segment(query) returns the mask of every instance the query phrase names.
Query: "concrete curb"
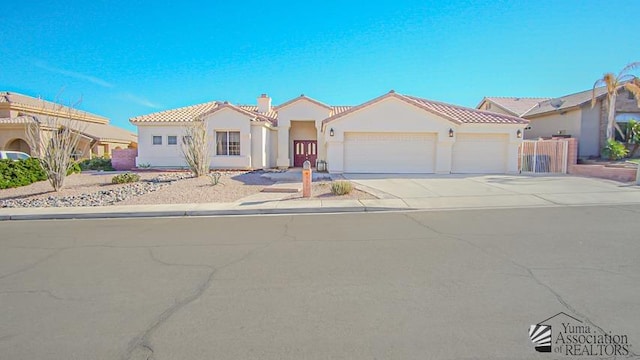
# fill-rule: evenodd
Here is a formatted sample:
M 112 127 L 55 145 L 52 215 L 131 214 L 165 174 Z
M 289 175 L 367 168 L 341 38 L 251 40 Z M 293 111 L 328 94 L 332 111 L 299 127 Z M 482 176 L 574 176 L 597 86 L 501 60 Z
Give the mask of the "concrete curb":
M 161 217 L 187 217 L 237 215 L 286 214 L 305 214 L 375 212 L 406 210 L 416 210 L 418 209 L 400 208 L 368 207 L 322 207 L 318 208 L 268 208 L 246 209 L 194 210 L 179 210 L 141 211 L 137 212 L 129 211 L 97 212 L 88 212 L 84 213 L 80 212 L 43 213 L 39 214 L 35 213 L 27 214 L 5 215 L 0 215 L 0 221 L 17 220 L 51 220 L 74 219 L 98 219 L 121 218 L 138 218 Z

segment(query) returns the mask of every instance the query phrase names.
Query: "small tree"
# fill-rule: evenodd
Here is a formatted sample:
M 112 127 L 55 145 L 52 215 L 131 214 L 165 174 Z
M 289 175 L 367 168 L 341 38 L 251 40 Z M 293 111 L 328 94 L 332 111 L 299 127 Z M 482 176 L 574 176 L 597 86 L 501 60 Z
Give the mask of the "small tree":
M 595 106 L 597 100 L 595 92 L 596 87 L 602 86 L 606 86 L 607 93 L 608 107 L 607 125 L 606 132 L 607 139 L 614 140 L 615 137 L 614 130 L 616 126 L 615 121 L 615 109 L 616 99 L 619 91 L 623 88 L 627 89 L 636 99 L 640 107 L 640 80 L 635 75 L 631 74 L 632 71 L 640 67 L 640 62 L 634 62 L 625 67 L 616 75 L 612 73 L 607 73 L 601 78 L 597 80 L 594 84 L 592 92 L 592 107 Z
M 80 139 L 83 126 L 81 121 L 74 120 L 83 114 L 74 109 L 79 103 L 67 107 L 56 102 L 51 106 L 43 101 L 42 113 L 47 115 L 38 116 L 31 122 L 26 125 L 26 134 L 27 140 L 35 156 L 39 158 L 49 181 L 55 191 L 59 191 L 63 188 L 68 172 L 74 164 L 72 154 L 76 149 Z
M 208 174 L 210 169 L 210 161 L 211 149 L 208 137 L 206 123 L 201 120 L 196 120 L 188 124 L 186 128 L 182 144 L 181 150 L 188 167 L 195 177 L 203 176 Z

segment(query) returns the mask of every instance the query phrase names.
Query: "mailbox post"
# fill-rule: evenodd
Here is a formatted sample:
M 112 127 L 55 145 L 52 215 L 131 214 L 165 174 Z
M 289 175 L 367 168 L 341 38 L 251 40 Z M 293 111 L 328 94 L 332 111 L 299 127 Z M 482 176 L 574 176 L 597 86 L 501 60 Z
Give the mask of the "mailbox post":
M 311 197 L 311 191 L 312 175 L 311 164 L 308 160 L 303 163 L 302 176 L 303 193 L 303 197 L 307 198 Z

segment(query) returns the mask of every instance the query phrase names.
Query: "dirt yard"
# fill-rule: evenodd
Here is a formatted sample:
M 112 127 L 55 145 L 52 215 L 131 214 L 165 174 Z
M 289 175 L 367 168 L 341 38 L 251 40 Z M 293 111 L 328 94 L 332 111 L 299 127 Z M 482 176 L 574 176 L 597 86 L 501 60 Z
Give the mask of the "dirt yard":
M 275 182 L 262 176 L 263 171 L 224 171 L 218 184 L 213 186 L 210 177 L 192 178 L 187 172 L 138 172 L 141 178 L 141 182 L 129 184 L 112 184 L 111 179 L 118 173 L 108 172 L 85 172 L 68 176 L 63 190 L 55 193 L 47 180 L 22 187 L 0 190 L 0 207 L 54 207 L 128 205 L 197 203 L 234 202 L 258 192 Z M 313 183 L 313 199 L 368 199 L 376 197 L 358 190 L 346 195 L 338 196 L 331 194 L 329 180 Z M 293 194 L 289 200 L 303 199 L 301 194 Z

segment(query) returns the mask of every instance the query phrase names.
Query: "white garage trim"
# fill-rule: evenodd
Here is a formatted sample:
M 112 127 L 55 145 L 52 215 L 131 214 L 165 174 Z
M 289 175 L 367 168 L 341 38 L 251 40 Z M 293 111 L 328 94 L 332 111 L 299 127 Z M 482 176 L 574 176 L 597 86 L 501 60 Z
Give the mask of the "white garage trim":
M 435 168 L 436 138 L 436 133 L 406 133 L 384 132 L 345 132 L 344 137 L 344 171 L 352 173 L 433 173 Z
M 507 134 L 477 134 L 461 133 L 456 135 L 456 140 L 453 146 L 452 159 L 452 173 L 507 173 L 507 158 L 509 138 Z

